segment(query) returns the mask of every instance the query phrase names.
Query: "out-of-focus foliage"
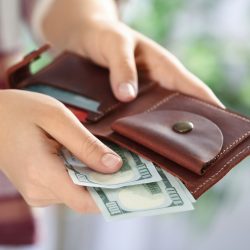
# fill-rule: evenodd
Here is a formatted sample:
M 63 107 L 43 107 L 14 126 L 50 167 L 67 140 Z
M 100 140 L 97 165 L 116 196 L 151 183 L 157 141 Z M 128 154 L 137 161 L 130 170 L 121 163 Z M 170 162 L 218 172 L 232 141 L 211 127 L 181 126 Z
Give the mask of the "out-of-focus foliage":
M 168 49 L 178 57 L 188 69 L 209 85 L 226 106 L 231 108 L 244 114 L 250 115 L 250 69 L 250 51 L 249 40 L 232 35 L 231 30 L 232 23 L 227 24 L 215 23 L 222 18 L 230 20 L 233 17 L 227 12 L 234 11 L 234 6 L 227 10 L 229 3 L 234 4 L 242 4 L 245 0 L 240 0 L 236 1 L 230 0 L 226 1 L 206 0 L 192 0 L 188 1 L 182 0 L 129 0 L 124 9 L 124 20 L 130 24 L 134 28 L 150 37 Z M 219 209 L 224 206 L 232 193 L 227 184 L 219 189 L 212 189 L 200 198 L 196 206 L 196 213 L 190 216 L 190 227 L 198 234 L 201 229 L 203 231 L 209 228 Z M 241 34 L 244 38 L 244 29 L 249 30 L 247 23 L 250 23 L 250 15 L 249 20 L 244 22 L 244 17 L 240 26 Z M 236 35 L 237 33 L 237 24 L 236 26 Z M 250 13 L 250 1 L 249 8 Z
M 168 49 L 173 53 L 182 61 L 185 66 L 209 85 L 226 106 L 246 114 L 250 115 L 250 34 L 249 30 L 250 16 L 250 0 L 191 0 L 187 1 L 183 0 L 124 0 L 126 3 L 123 9 L 123 18 L 129 25 L 150 37 Z M 197 212 L 190 214 L 189 228 L 194 230 L 194 239 L 202 232 L 209 229 L 217 215 L 217 211 L 224 206 L 229 206 L 235 202 L 238 193 L 231 195 L 235 192 L 239 192 L 241 186 L 239 182 L 234 182 L 220 187 L 212 189 L 199 199 L 195 206 Z M 238 29 L 248 30 L 248 39 L 244 39 L 228 34 L 231 28 L 230 25 L 224 24 L 224 28 L 220 27 L 216 30 L 216 22 L 212 22 L 219 16 L 229 20 L 233 17 L 223 12 L 223 8 L 229 3 L 239 4 L 245 1 L 248 3 L 248 19 L 237 25 Z M 36 72 L 51 60 L 51 57 L 45 56 L 32 66 L 32 72 Z M 27 45 L 27 52 L 35 48 L 34 43 L 29 42 Z M 224 3 L 224 7 L 217 9 L 220 3 Z M 184 16 L 189 14 L 188 19 Z M 234 186 L 238 184 L 238 189 Z
M 224 6 L 217 6 L 224 1 L 199 0 L 193 0 L 189 1 L 179 0 L 174 1 L 170 0 L 130 0 L 125 7 L 125 11 L 124 18 L 131 26 L 150 37 L 167 48 L 176 55 L 183 62 L 185 66 L 209 85 L 225 105 L 236 110 L 244 113 L 250 115 L 250 71 L 248 70 L 250 65 L 250 49 L 248 43 L 235 36 L 228 34 L 231 27 L 218 27 L 214 27 L 213 19 L 218 17 L 218 15 L 226 15 L 227 1 L 224 2 Z M 241 28 L 245 25 L 246 30 L 248 30 L 247 22 L 242 18 Z M 184 16 L 189 15 L 186 22 L 178 22 Z M 223 17 L 230 19 L 230 16 Z M 222 35 L 225 31 L 225 36 Z
M 129 22 L 130 26 L 141 32 L 145 34 L 149 37 L 153 39 L 162 44 L 164 44 L 167 36 L 171 30 L 172 26 L 172 21 L 174 20 L 175 14 L 183 5 L 183 0 L 167 1 L 169 0 L 145 0 L 138 3 L 140 11 L 137 12 Z

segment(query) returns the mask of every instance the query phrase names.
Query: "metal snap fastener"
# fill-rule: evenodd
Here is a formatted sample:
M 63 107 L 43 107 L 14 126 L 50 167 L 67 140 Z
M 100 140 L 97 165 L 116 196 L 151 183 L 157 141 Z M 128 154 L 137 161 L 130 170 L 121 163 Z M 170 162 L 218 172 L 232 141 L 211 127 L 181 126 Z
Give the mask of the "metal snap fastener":
M 176 132 L 181 133 L 187 133 L 191 131 L 194 127 L 193 123 L 189 121 L 178 121 L 180 122 L 176 122 L 173 126 L 173 130 Z

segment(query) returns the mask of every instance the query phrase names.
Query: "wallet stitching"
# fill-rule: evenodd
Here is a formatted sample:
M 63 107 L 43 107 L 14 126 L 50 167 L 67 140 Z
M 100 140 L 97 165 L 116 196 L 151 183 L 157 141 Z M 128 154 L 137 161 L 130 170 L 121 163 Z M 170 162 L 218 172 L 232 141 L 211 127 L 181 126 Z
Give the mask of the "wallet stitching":
M 250 123 L 250 121 L 247 119 L 236 114 L 231 113 L 228 111 L 224 110 L 212 105 L 197 99 L 195 99 L 191 97 L 183 96 L 184 97 L 190 99 L 190 100 L 196 102 L 194 101 L 199 102 L 211 108 L 219 110 L 232 116 L 247 122 Z M 229 150 L 236 144 L 244 139 L 249 135 L 250 135 L 250 131 L 247 131 L 247 132 L 238 138 L 233 142 L 225 149 L 221 152 L 212 160 L 213 162 L 219 158 L 219 157 L 223 155 Z
M 179 93 L 174 93 L 168 96 L 163 98 L 162 100 L 155 104 L 151 107 L 145 111 L 145 113 L 153 111 L 157 108 L 165 103 L 171 99 L 179 95 Z
M 191 97 L 183 96 L 184 97 L 189 99 L 192 101 L 200 102 L 201 103 L 211 108 L 213 108 L 219 110 L 228 114 L 244 121 L 250 122 L 249 120 L 236 114 L 231 113 L 225 110 L 224 110 L 212 105 L 197 99 L 195 99 Z M 247 132 L 238 138 L 228 146 L 221 152 L 212 160 L 213 162 L 218 159 L 218 158 L 224 154 L 229 150 L 236 144 L 244 139 L 249 135 L 250 135 L 250 131 L 247 131 Z M 146 111 L 146 112 L 150 112 L 155 110 L 157 108 L 162 105 L 167 101 L 179 95 L 179 93 L 175 93 L 169 96 L 168 96 L 156 104 Z
M 174 93 L 170 95 L 166 97 L 165 97 L 160 101 L 153 106 L 149 108 L 149 109 L 144 112 L 147 113 L 145 112 L 150 112 L 152 111 L 166 102 L 174 97 L 178 96 L 180 94 L 178 93 Z M 95 120 L 96 120 L 107 113 L 108 112 L 112 111 L 114 109 L 121 104 L 119 102 L 111 106 L 104 111 L 103 112 L 102 114 L 98 115 L 97 115 L 92 119 Z
M 247 122 L 250 123 L 250 120 L 249 120 L 246 118 L 240 116 L 236 114 L 232 113 L 228 111 L 212 105 L 212 104 L 207 103 L 201 100 L 196 99 L 191 97 L 185 96 L 183 94 L 183 97 L 190 99 L 193 101 L 199 102 L 211 108 L 216 109 L 223 112 L 235 117 L 242 120 Z
M 109 107 L 105 110 L 104 109 L 103 114 L 107 114 L 106 113 L 111 111 L 116 108 L 116 107 L 120 105 L 120 102 L 119 102 L 117 103 L 116 103 Z
M 93 118 L 93 121 L 95 121 L 99 119 L 101 117 L 112 111 L 117 108 L 117 106 L 121 105 L 121 102 L 116 102 L 116 103 L 109 107 L 105 110 L 103 110 L 101 114 L 97 115 L 96 114 Z M 154 84 L 154 82 L 152 83 L 145 87 L 149 88 L 153 86 Z
M 231 144 L 221 152 L 214 158 L 214 161 L 218 159 L 220 156 L 224 154 L 236 144 L 244 139 L 250 135 L 250 131 L 247 131 L 246 133 L 237 139 Z
M 200 185 L 192 192 L 190 192 L 194 194 L 196 193 L 203 187 L 208 183 L 212 181 L 214 177 L 218 175 L 221 172 L 233 161 L 237 158 L 240 156 L 238 155 L 240 155 L 245 152 L 245 151 L 250 149 L 250 146 L 248 146 L 245 148 L 233 157 L 227 162 L 223 165 L 223 167 L 214 174 Z
M 95 121 L 99 119 L 99 118 L 103 116 L 109 112 L 113 110 L 118 106 L 120 105 L 120 102 L 119 102 L 117 103 L 116 103 L 106 109 L 107 110 L 102 111 L 102 113 L 98 115 L 96 115 L 93 117 L 93 121 Z

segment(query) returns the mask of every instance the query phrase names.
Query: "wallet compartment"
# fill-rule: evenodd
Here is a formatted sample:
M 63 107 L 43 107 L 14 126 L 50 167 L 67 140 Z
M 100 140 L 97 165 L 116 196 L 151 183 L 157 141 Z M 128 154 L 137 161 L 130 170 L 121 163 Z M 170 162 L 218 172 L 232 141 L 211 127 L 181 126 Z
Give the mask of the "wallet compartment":
M 193 113 L 177 110 L 162 110 L 158 111 L 147 112 L 119 119 L 112 124 L 112 129 L 116 132 L 132 140 L 137 142 L 159 154 L 177 163 L 191 171 L 197 174 L 202 175 L 213 160 L 220 152 L 223 144 L 223 136 L 221 131 L 216 124 L 204 117 Z M 182 123 L 184 127 L 185 125 L 192 124 L 193 127 L 187 132 L 180 132 L 175 130 L 175 126 Z
M 226 109 L 222 109 L 199 99 L 163 88 L 156 84 L 142 71 L 138 68 L 139 86 L 139 95 L 134 101 L 124 104 L 115 99 L 110 88 L 109 73 L 107 69 L 95 65 L 89 61 L 73 53 L 66 52 L 57 57 L 53 62 L 37 73 L 32 76 L 29 65 L 50 47 L 46 45 L 38 50 L 30 53 L 19 63 L 8 70 L 7 78 L 10 88 L 21 88 L 34 84 L 45 84 L 72 92 L 92 99 L 100 103 L 97 113 L 88 112 L 88 118 L 84 124 L 94 135 L 114 142 L 148 159 L 182 180 L 196 199 L 227 174 L 238 163 L 250 154 L 250 119 Z M 194 127 L 192 131 L 186 134 L 178 134 L 172 130 L 173 123 L 184 120 L 192 122 Z
M 108 69 L 97 65 L 88 60 L 81 57 L 71 52 L 65 52 L 57 57 L 53 62 L 37 73 L 31 76 L 18 84 L 15 88 L 23 88 L 32 85 L 42 84 L 58 88 L 82 96 L 99 103 L 99 106 L 97 112 L 92 112 L 87 109 L 88 113 L 87 121 L 96 122 L 108 114 L 121 106 L 121 102 L 116 99 L 110 87 L 109 73 Z M 151 88 L 155 83 L 141 76 L 139 80 L 140 81 L 139 94 Z

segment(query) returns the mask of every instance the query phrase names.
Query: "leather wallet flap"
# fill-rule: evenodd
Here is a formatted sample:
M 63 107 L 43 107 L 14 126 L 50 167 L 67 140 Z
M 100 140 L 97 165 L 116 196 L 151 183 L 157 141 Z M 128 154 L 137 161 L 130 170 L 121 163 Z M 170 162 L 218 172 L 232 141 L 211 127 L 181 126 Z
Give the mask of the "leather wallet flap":
M 97 112 L 88 112 L 87 121 L 96 122 L 109 113 L 121 106 L 121 102 L 115 98 L 111 89 L 109 77 L 109 70 L 103 67 L 97 65 L 88 60 L 81 57 L 71 52 L 66 51 L 60 55 L 50 64 L 34 75 L 29 74 L 29 77 L 25 79 L 20 78 L 21 81 L 13 87 L 18 88 L 23 88 L 29 85 L 33 85 L 40 84 L 52 86 L 61 89 L 78 94 L 79 95 L 85 97 L 98 103 L 98 108 Z M 153 86 L 155 83 L 151 81 L 141 73 L 139 77 L 139 87 L 138 92 L 140 94 Z
M 37 84 L 46 84 L 69 91 L 96 101 L 100 104 L 96 113 L 88 113 L 88 120 L 84 122 L 85 127 L 98 137 L 112 141 L 148 159 L 182 180 L 196 199 L 216 183 L 244 158 L 250 154 L 250 119 L 229 110 L 220 108 L 196 98 L 173 91 L 168 90 L 153 82 L 147 74 L 147 69 L 142 69 L 137 66 L 139 82 L 139 95 L 134 101 L 127 103 L 122 103 L 115 99 L 110 88 L 109 73 L 107 69 L 95 65 L 87 60 L 69 52 L 62 53 L 53 62 L 37 73 L 33 75 L 30 70 L 30 64 L 49 46 L 45 46 L 25 57 L 23 61 L 9 69 L 8 74 L 9 87 L 16 88 L 22 88 L 28 85 Z M 186 133 L 180 133 L 173 130 L 173 126 L 179 121 L 192 122 L 193 128 Z
M 217 125 L 210 120 L 202 116 L 189 112 L 177 110 L 162 110 L 158 111 L 148 112 L 126 117 L 119 119 L 112 124 L 112 129 L 117 132 L 126 137 L 137 142 L 186 168 L 195 173 L 200 175 L 204 173 L 209 164 L 220 153 L 223 143 L 223 136 L 221 131 Z M 182 130 L 178 130 L 178 126 L 184 126 Z M 188 130 L 184 131 L 185 125 Z

